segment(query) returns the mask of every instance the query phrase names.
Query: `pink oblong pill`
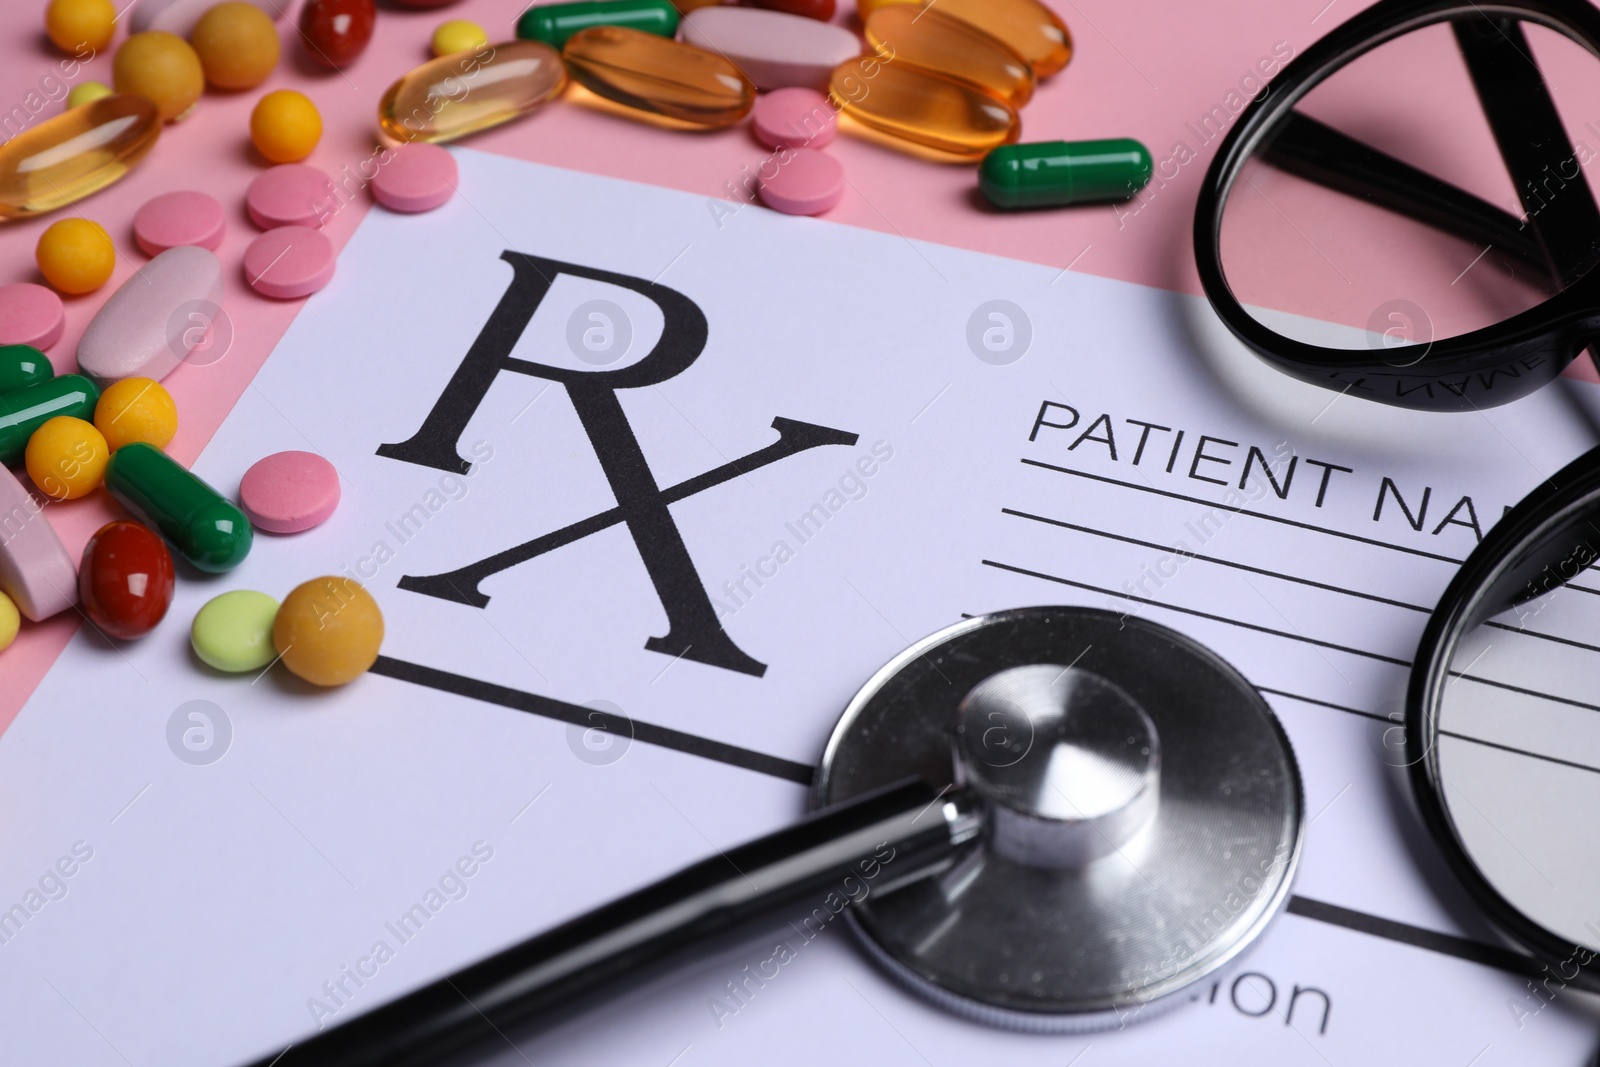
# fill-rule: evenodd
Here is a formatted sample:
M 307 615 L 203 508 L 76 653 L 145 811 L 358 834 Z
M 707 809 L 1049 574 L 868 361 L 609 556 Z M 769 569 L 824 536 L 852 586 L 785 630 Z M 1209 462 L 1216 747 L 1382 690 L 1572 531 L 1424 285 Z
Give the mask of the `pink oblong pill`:
M 798 15 L 755 8 L 715 6 L 697 8 L 682 18 L 679 34 L 684 42 L 721 54 L 731 61 L 760 89 L 773 89 L 790 86 L 827 87 L 833 68 L 861 53 L 861 44 L 854 34 L 843 27 Z
M 206 330 L 196 329 L 196 322 L 211 323 L 219 316 L 223 285 L 221 264 L 215 254 L 201 247 L 184 245 L 161 252 L 125 281 L 102 306 L 90 322 L 77 347 L 79 369 L 102 386 L 134 376 L 161 380 L 177 368 L 192 349 L 206 341 Z
M 295 533 L 310 529 L 325 521 L 334 511 L 340 499 L 340 482 L 334 466 L 318 454 L 301 451 L 285 451 L 268 456 L 258 461 L 247 470 L 240 484 L 240 504 L 254 527 L 273 533 Z
M 837 111 L 823 94 L 813 89 L 802 87 L 789 87 L 776 90 L 759 96 L 752 110 L 752 130 L 761 142 L 771 148 L 796 147 L 820 148 L 833 141 L 837 128 Z
M 390 210 L 407 213 L 428 211 L 447 202 L 454 193 L 458 182 L 458 169 L 452 153 L 438 145 L 424 142 L 413 142 L 395 149 L 389 161 L 380 165 L 370 184 L 375 200 Z
M 838 205 L 845 190 L 844 168 L 831 156 L 814 149 L 791 149 L 789 161 L 781 164 L 773 178 L 761 180 L 760 197 L 771 208 L 785 213 L 799 215 L 817 215 Z
M 15 602 L 22 615 L 37 622 L 68 608 L 77 602 L 77 576 L 73 560 L 43 513 L 43 508 L 9 470 L 0 465 L 0 514 L 4 536 L 0 536 L 0 589 Z
M 136 33 L 152 30 L 165 30 L 187 39 L 203 13 L 215 4 L 218 0 L 142 0 L 132 5 L 131 32 Z M 281 18 L 289 5 L 279 0 L 246 0 L 276 19 Z
M 155 256 L 173 247 L 193 245 L 214 251 L 219 247 L 225 228 L 225 215 L 223 207 L 215 198 L 201 192 L 185 190 L 161 194 L 144 203 L 135 214 L 133 222 L 136 243 L 148 255 Z
M 62 335 L 65 321 L 64 308 L 59 295 L 47 287 L 31 283 L 15 283 L 0 286 L 0 344 L 26 344 L 42 350 L 54 344 Z
M 259 294 L 278 299 L 292 299 L 310 295 L 325 286 L 335 273 L 336 257 L 331 241 L 318 230 L 301 226 L 283 226 L 268 231 L 251 242 L 244 255 L 243 264 L 246 280 Z
M 307 164 L 296 163 L 275 166 L 265 171 L 252 180 L 246 191 L 246 209 L 252 221 L 264 230 L 288 225 L 319 227 L 338 210 L 339 203 L 333 182 L 326 172 Z

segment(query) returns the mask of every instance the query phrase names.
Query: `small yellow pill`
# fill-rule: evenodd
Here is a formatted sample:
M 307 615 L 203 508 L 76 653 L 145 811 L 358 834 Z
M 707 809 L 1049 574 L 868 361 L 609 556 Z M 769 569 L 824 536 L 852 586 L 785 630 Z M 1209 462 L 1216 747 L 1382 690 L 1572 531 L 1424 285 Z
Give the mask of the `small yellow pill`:
M 193 48 L 180 37 L 166 31 L 152 30 L 130 36 L 117 50 L 113 63 L 113 85 L 117 91 L 141 96 L 153 102 L 164 122 L 176 121 L 186 115 L 201 95 L 205 80 L 200 61 Z
M 241 0 L 227 0 L 206 10 L 190 33 L 190 41 L 200 60 L 207 82 L 219 88 L 233 90 L 252 88 L 264 81 L 278 63 L 280 51 L 277 29 L 272 19 L 261 8 Z
M 112 94 L 111 88 L 100 82 L 88 81 L 75 86 L 68 94 L 66 102 L 68 108 L 74 108 Z
M 87 495 L 102 483 L 109 453 L 105 438 L 92 423 L 70 416 L 57 416 L 45 422 L 30 436 L 25 452 L 25 465 L 30 477 L 41 492 L 54 500 L 69 500 Z
M 295 675 L 317 686 L 343 685 L 358 678 L 370 668 L 378 656 L 384 633 L 382 614 L 372 596 L 358 583 L 346 577 L 322 577 L 298 585 L 284 600 L 273 622 L 272 641 L 284 665 Z
M 17 635 L 20 627 L 20 617 L 19 610 L 11 599 L 4 593 L 0 591 L 0 652 L 12 643 Z
M 131 442 L 144 442 L 163 449 L 175 436 L 178 425 L 178 413 L 171 394 L 157 382 L 149 378 L 131 377 L 108 386 L 101 394 L 94 411 L 94 424 L 103 436 L 109 449 L 113 452 Z
M 51 0 L 46 10 L 46 31 L 52 42 L 64 52 L 85 58 L 105 48 L 111 40 L 115 29 L 116 10 L 111 0 Z
M 273 163 L 299 162 L 309 156 L 319 141 L 322 130 L 320 115 L 312 101 L 303 94 L 293 90 L 283 89 L 264 94 L 252 111 L 250 125 L 252 141 L 263 156 Z
M 76 295 L 90 292 L 100 287 L 111 277 L 115 264 L 115 248 L 109 236 L 101 226 L 87 219 L 76 217 L 59 220 L 48 227 L 40 237 L 36 247 L 36 261 L 47 282 L 63 294 Z
M 487 34 L 483 27 L 469 20 L 455 19 L 444 22 L 437 27 L 432 37 L 431 46 L 433 55 L 438 57 L 469 50 L 477 50 L 488 44 Z

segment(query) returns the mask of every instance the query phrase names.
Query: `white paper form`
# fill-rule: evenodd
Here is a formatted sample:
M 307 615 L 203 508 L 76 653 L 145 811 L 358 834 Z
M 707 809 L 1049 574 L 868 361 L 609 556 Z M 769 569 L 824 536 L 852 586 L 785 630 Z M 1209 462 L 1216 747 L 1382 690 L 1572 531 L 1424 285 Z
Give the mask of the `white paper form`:
M 114 647 L 82 632 L 0 742 L 0 904 L 23 903 L 0 943 L 7 1063 L 176 1065 L 238 1063 L 358 1012 L 687 863 L 799 817 L 810 767 L 853 690 L 908 643 L 967 614 L 1032 603 L 1074 603 L 1136 612 L 1205 641 L 1264 689 L 1295 742 L 1312 819 L 1294 901 L 1235 977 L 1196 990 L 1196 1006 L 1118 1033 L 1054 1039 L 1003 1034 L 949 1018 L 881 978 L 836 928 L 803 946 L 759 989 L 743 977 L 776 951 L 759 943 L 505 1051 L 508 1063 L 975 1062 L 1141 1064 L 1169 1056 L 1216 1064 L 1580 1063 L 1597 1034 L 1578 996 L 1535 999 L 1432 855 L 1385 737 L 1425 615 L 1481 528 L 1597 437 L 1564 385 L 1484 415 L 1395 412 L 1290 382 L 1241 354 L 1194 298 L 766 212 L 460 150 L 461 197 L 420 218 L 372 212 L 195 467 L 226 492 L 259 456 L 291 447 L 322 452 L 340 469 L 345 500 L 327 525 L 295 538 L 261 537 L 247 563 L 223 579 L 184 578 L 167 624 L 146 640 Z M 275 593 L 323 573 L 357 576 L 382 604 L 389 633 L 376 671 L 344 690 L 314 693 L 285 674 L 223 678 L 192 661 L 184 625 L 209 596 L 236 587 Z M 665 332 L 672 373 L 650 384 L 642 361 Z M 632 742 L 585 730 L 628 719 Z

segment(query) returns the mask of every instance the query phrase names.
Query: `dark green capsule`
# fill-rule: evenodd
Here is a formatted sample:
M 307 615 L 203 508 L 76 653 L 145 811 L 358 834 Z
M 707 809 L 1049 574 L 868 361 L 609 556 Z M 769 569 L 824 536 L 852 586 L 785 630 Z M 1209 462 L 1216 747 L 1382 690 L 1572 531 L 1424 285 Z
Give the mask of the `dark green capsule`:
M 582 30 L 597 26 L 621 26 L 671 38 L 675 37 L 680 17 L 677 8 L 668 0 L 578 0 L 574 2 L 532 6 L 518 19 L 515 36 L 522 39 L 540 41 L 559 51 L 570 37 Z
M 203 572 L 221 573 L 232 569 L 246 558 L 253 542 L 253 529 L 242 511 L 202 480 L 152 445 L 138 441 L 120 447 L 111 457 L 105 471 L 105 485 L 113 497 L 129 508 L 140 521 L 158 530 L 173 550 Z
M 0 346 L 0 394 L 8 393 L 49 380 L 55 376 L 53 366 L 44 354 L 32 346 L 18 344 Z
M 982 161 L 979 171 L 979 187 L 987 199 L 997 207 L 1009 209 L 1103 202 L 1129 199 L 1145 186 L 1152 174 L 1152 158 L 1147 148 L 1134 139 L 1115 139 L 1069 142 L 1061 141 L 1006 145 L 992 150 Z
M 87 378 L 74 374 L 48 379 L 8 393 L 0 393 L 0 464 L 12 466 L 22 462 L 28 440 L 36 429 L 51 418 L 58 416 L 70 416 L 92 422 L 95 408 L 99 398 L 99 389 Z

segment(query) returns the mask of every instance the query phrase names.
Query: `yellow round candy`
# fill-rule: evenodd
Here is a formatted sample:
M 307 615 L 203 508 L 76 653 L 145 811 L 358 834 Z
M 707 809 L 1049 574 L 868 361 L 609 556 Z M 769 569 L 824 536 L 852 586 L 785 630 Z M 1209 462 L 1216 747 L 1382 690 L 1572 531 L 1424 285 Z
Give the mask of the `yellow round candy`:
M 264 94 L 251 113 L 251 138 L 257 149 L 272 163 L 288 163 L 301 161 L 311 154 L 320 138 L 322 127 L 320 116 L 313 102 L 303 94 L 293 90 L 282 89 Z
M 69 416 L 57 416 L 45 422 L 30 437 L 25 450 L 25 465 L 30 477 L 41 492 L 55 500 L 68 500 L 85 496 L 101 484 L 109 455 L 106 440 L 95 426 L 81 419 Z
M 113 64 L 113 85 L 117 91 L 142 96 L 151 101 L 164 121 L 174 121 L 184 116 L 195 104 L 204 88 L 204 76 L 200 61 L 193 48 L 180 37 L 165 31 L 153 30 L 131 35 L 117 50 Z
M 321 577 L 299 585 L 284 599 L 273 622 L 272 641 L 284 665 L 297 676 L 319 687 L 344 685 L 365 673 L 377 659 L 384 632 L 382 614 L 372 596 L 358 583 L 346 577 Z
M 276 26 L 271 18 L 257 6 L 237 0 L 227 0 L 208 9 L 200 18 L 190 35 L 190 40 L 199 58 L 207 82 L 219 88 L 233 90 L 253 88 L 267 78 L 279 60 L 280 46 Z
M 73 295 L 87 293 L 97 289 L 109 279 L 115 266 L 115 248 L 109 236 L 101 226 L 87 219 L 75 217 L 58 220 L 46 229 L 36 245 L 36 261 L 47 282 L 62 293 Z
M 113 383 L 102 392 L 94 412 L 94 424 L 103 436 L 108 447 L 113 452 L 129 443 L 143 442 L 164 449 L 174 437 L 178 426 L 178 413 L 171 394 L 155 380 L 139 377 L 132 377 Z
M 74 108 L 112 94 L 111 88 L 99 82 L 93 81 L 87 81 L 75 86 L 69 91 L 66 102 L 68 108 Z
M 111 0 L 51 0 L 45 14 L 47 35 L 56 46 L 69 54 L 85 58 L 104 49 L 112 41 L 117 13 Z
M 10 645 L 17 635 L 20 627 L 20 617 L 19 610 L 11 599 L 4 593 L 0 591 L 0 652 Z
M 479 49 L 488 43 L 486 31 L 480 25 L 465 19 L 457 19 L 444 22 L 436 28 L 432 37 L 431 46 L 433 54 L 437 57 L 464 51 Z

